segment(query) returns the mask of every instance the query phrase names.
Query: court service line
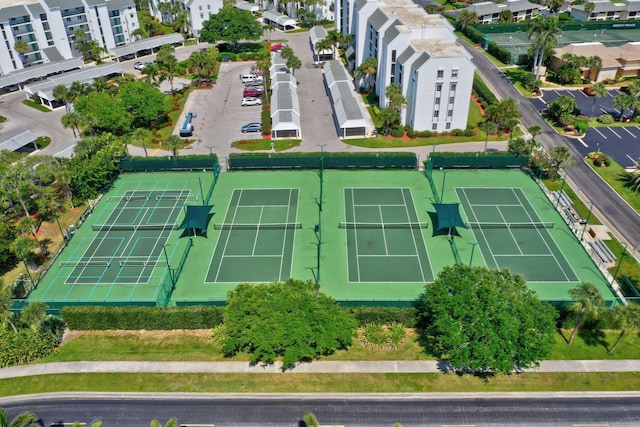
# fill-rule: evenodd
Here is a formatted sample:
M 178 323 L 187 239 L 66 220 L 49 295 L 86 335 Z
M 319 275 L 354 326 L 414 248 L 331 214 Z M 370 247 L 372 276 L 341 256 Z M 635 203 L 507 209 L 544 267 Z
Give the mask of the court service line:
M 357 226 L 355 220 L 356 220 L 354 188 L 345 189 L 345 197 L 350 191 L 351 197 L 350 201 L 352 208 L 351 207 L 352 217 L 352 221 L 354 222 L 353 235 L 355 248 L 355 252 L 357 272 L 357 282 L 360 282 L 361 276 L 360 271 L 360 267 L 359 258 L 360 256 L 358 248 L 358 235 Z M 345 219 L 347 218 L 346 211 L 347 204 L 345 199 Z M 348 238 L 349 230 L 345 228 L 345 232 Z M 347 255 L 348 257 L 348 250 Z
M 517 240 L 510 227 L 506 226 L 517 248 L 520 253 L 520 256 L 524 255 L 524 254 Z M 498 213 L 499 213 L 505 225 L 507 224 L 507 221 L 502 212 L 500 208 L 501 205 L 496 205 Z
M 381 230 L 384 244 L 385 252 L 385 256 L 389 256 L 387 241 L 386 236 L 386 231 L 384 225 L 384 220 L 382 212 L 382 207 L 378 205 L 378 210 L 380 218 L 380 222 L 382 226 Z
M 279 280 L 282 280 L 282 270 L 283 268 L 285 251 L 289 229 L 285 227 L 282 243 L 280 257 Z M 291 205 L 292 189 L 289 189 L 289 195 L 286 214 L 285 223 L 289 223 L 289 217 L 291 209 Z
M 426 281 L 422 264 L 422 261 L 419 256 L 418 245 L 416 240 L 415 231 L 414 229 L 411 229 L 411 234 L 414 247 L 415 254 L 418 260 L 420 267 L 420 271 L 423 283 Z M 400 189 L 403 199 L 406 216 L 410 223 L 411 218 L 409 212 L 407 201 L 404 191 L 404 189 Z M 419 217 L 416 216 L 417 222 L 419 222 Z M 413 199 L 412 202 L 413 204 Z
M 478 229 L 484 240 L 491 257 L 493 259 L 495 267 L 498 268 L 500 267 L 490 246 L 489 241 L 486 236 L 482 227 L 479 227 Z M 466 188 L 461 188 L 462 193 L 468 205 L 470 211 L 476 223 L 477 221 L 477 217 L 474 210 L 470 203 L 470 201 L 466 193 Z M 477 236 L 475 233 L 475 228 L 472 232 L 476 238 Z M 486 264 L 486 258 L 485 261 Z
M 257 244 L 258 239 L 260 232 L 260 225 L 262 222 L 263 215 L 264 211 L 264 206 L 263 206 L 261 207 L 260 208 L 260 213 L 257 226 L 256 231 L 254 238 L 254 242 L 252 248 L 251 256 L 255 256 L 255 251 Z
M 227 230 L 227 234 L 220 262 L 214 279 L 214 283 L 217 282 L 217 278 L 219 277 L 220 270 L 224 261 L 225 256 L 227 247 L 229 242 L 232 230 Z M 238 211 L 241 198 L 244 189 L 240 189 L 240 193 L 234 209 L 232 220 L 230 225 L 232 229 L 233 228 Z M 226 214 L 225 216 L 225 222 L 226 220 Z M 215 248 L 214 251 L 215 254 Z

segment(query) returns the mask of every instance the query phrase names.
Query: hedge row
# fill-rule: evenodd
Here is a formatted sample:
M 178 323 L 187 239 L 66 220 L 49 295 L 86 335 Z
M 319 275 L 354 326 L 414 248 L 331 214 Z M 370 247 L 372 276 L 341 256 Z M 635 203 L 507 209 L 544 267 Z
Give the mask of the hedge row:
M 36 330 L 29 328 L 21 329 L 15 334 L 10 328 L 2 328 L 0 331 L 0 368 L 17 365 L 24 365 L 51 354 L 59 344 L 59 339 L 43 329 Z
M 75 330 L 142 330 L 203 329 L 212 328 L 223 323 L 222 308 L 215 306 L 152 307 L 121 307 L 91 306 L 79 307 L 69 306 L 62 309 L 61 314 L 68 328 Z
M 482 79 L 478 74 L 474 74 L 473 91 L 478 98 L 484 109 L 491 105 L 497 104 L 498 100 L 491 90 L 490 90 Z
M 484 35 L 474 27 L 472 26 L 466 26 L 462 31 L 463 34 L 473 42 L 477 44 L 481 44 L 484 38 Z
M 494 42 L 490 42 L 487 47 L 487 52 L 503 63 L 506 64 L 511 64 L 512 56 L 510 52 L 504 48 L 500 46 Z
M 415 309 L 411 308 L 381 307 L 374 307 L 363 306 L 359 307 L 349 307 L 344 309 L 355 317 L 359 326 L 363 326 L 367 324 L 390 324 L 394 322 L 403 324 L 407 327 L 415 327 L 416 318 Z

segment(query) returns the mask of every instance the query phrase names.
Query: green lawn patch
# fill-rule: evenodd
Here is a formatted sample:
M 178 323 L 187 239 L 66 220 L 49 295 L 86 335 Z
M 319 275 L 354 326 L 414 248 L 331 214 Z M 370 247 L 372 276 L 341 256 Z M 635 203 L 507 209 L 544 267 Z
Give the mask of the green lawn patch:
M 7 121 L 8 119 L 6 117 L 2 116 L 0 116 L 0 123 L 3 123 Z
M 42 105 L 31 100 L 27 99 L 22 101 L 23 104 L 30 107 L 35 109 L 41 112 L 45 112 L 48 113 L 52 111 L 48 108 Z
M 35 142 L 38 148 L 39 149 L 43 149 L 47 147 L 51 142 L 51 138 L 48 136 L 40 136 L 36 138 Z
M 588 165 L 601 177 L 625 200 L 638 212 L 640 212 L 640 194 L 632 189 L 625 186 L 624 179 L 623 181 L 626 171 L 622 166 L 612 160 L 610 165 L 606 167 L 594 167 L 592 162 L 589 160 L 585 160 Z
M 610 240 L 603 241 L 616 257 L 618 261 L 616 265 L 609 269 L 609 272 L 613 275 L 620 264 L 620 267 L 616 277 L 616 281 L 620 282 L 622 276 L 625 276 L 629 278 L 637 289 L 639 289 L 640 281 L 640 265 L 630 252 L 634 248 L 625 248 L 617 239 L 613 238 Z M 625 254 L 624 258 L 621 257 L 624 252 Z
M 637 359 L 640 354 L 640 342 L 638 333 L 629 333 L 623 339 L 612 355 L 608 355 L 608 351 L 615 342 L 619 334 L 619 331 L 595 331 L 583 330 L 579 331 L 571 347 L 567 344 L 565 339 L 569 338 L 572 330 L 565 330 L 555 336 L 555 343 L 548 358 L 550 360 L 606 360 Z
M 531 90 L 525 87 L 525 76 L 530 73 L 526 70 L 521 68 L 504 68 L 502 70 L 518 91 L 524 96 L 528 98 L 531 97 Z
M 4 396 L 30 394 L 36 390 L 41 393 L 94 391 L 99 392 L 176 392 L 257 393 L 393 393 L 432 392 L 516 392 L 539 391 L 553 392 L 572 391 L 621 391 L 636 390 L 640 388 L 640 372 L 620 373 L 531 373 L 504 375 L 500 374 L 492 378 L 481 378 L 468 375 L 415 373 L 409 374 L 237 374 L 230 373 L 214 374 L 199 373 L 183 374 L 142 374 L 114 373 L 51 375 L 0 380 L 0 394 Z
M 250 140 L 242 140 L 233 142 L 232 146 L 240 150 L 248 151 L 271 150 L 271 145 L 273 142 L 275 151 L 283 151 L 291 148 L 300 145 L 301 140 L 297 139 L 274 140 L 258 139 L 252 139 Z
M 576 209 L 581 216 L 581 217 L 586 219 L 589 214 L 589 209 L 587 205 L 579 198 L 572 188 L 565 184 L 563 189 L 569 198 L 573 203 Z M 550 191 L 559 191 L 562 187 L 562 181 L 560 180 L 553 181 L 547 178 L 541 180 Z M 593 212 L 592 213 L 589 218 L 589 224 L 596 225 L 600 225 L 602 224 Z

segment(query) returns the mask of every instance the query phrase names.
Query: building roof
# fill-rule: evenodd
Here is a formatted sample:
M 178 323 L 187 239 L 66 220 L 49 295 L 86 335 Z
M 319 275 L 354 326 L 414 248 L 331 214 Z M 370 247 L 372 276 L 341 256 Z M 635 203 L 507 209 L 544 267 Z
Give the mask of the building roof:
M 607 0 L 600 1 L 594 1 L 590 2 L 595 6 L 591 13 L 608 12 L 612 12 L 624 10 L 626 5 L 623 3 L 613 3 Z M 580 5 L 572 6 L 572 9 L 578 10 L 587 13 L 584 8 L 585 8 L 586 3 Z
M 325 82 L 330 92 L 334 111 L 339 127 L 341 128 L 372 127 L 368 115 L 363 106 L 358 100 L 356 96 L 356 92 L 350 78 L 345 78 L 348 74 L 340 61 L 332 60 L 325 64 L 324 74 Z
M 135 41 L 123 46 L 116 47 L 110 50 L 110 53 L 118 57 L 135 54 L 136 52 L 160 47 L 166 44 L 183 43 L 185 38 L 179 33 L 172 33 L 170 34 L 147 38 Z
M 327 87 L 331 87 L 333 83 L 341 81 L 352 82 L 352 78 L 347 71 L 340 61 L 334 60 L 330 60 L 325 63 L 324 68 L 324 76 L 327 83 Z
M 514 12 L 518 12 L 522 11 L 539 9 L 539 5 L 532 3 L 527 0 L 507 0 L 506 6 L 510 11 Z
M 322 26 L 315 26 L 310 29 L 309 36 L 312 44 L 314 47 L 317 42 L 322 40 L 327 37 L 328 34 L 326 29 Z
M 30 130 L 20 129 L 14 129 L 9 131 L 3 132 L 0 136 L 0 151 L 6 150 L 11 151 L 15 151 L 33 142 L 36 138 L 31 132 Z
M 478 17 L 481 17 L 487 15 L 499 14 L 504 9 L 499 7 L 493 2 L 488 1 L 484 2 L 476 3 L 471 5 L 466 9 L 471 12 L 475 12 Z
M 46 12 L 40 3 L 31 3 L 26 5 L 26 7 L 30 10 L 33 15 L 39 15 Z
M 293 75 L 289 73 L 276 73 L 271 79 L 271 89 L 275 89 L 276 85 L 287 84 L 297 88 L 297 81 Z
M 9 73 L 0 77 L 0 88 L 15 85 L 19 85 L 33 79 L 44 77 L 51 74 L 67 71 L 83 67 L 84 65 L 84 60 L 80 57 L 70 59 L 56 62 L 51 62 L 34 66 Z
M 615 56 L 625 61 L 640 61 L 640 42 L 630 42 L 619 46 L 616 48 L 609 48 L 615 51 Z
M 271 56 L 272 62 L 270 69 L 270 75 L 272 80 L 277 73 L 290 73 L 286 65 L 286 59 L 282 58 L 281 54 L 277 52 L 273 52 Z
M 108 0 L 106 1 L 107 9 L 108 11 L 112 11 L 126 9 L 131 6 L 134 6 L 135 4 L 133 0 Z
M 589 42 L 583 43 L 570 44 L 561 48 L 556 48 L 553 56 L 561 59 L 564 54 L 569 53 L 579 56 L 587 57 L 597 56 L 601 58 L 602 62 L 602 69 L 611 68 L 618 68 L 620 64 L 616 57 L 616 52 L 612 49 L 608 48 L 603 44 L 599 42 Z
M 291 130 L 296 130 L 300 131 L 301 127 L 300 116 L 289 109 L 289 111 L 278 111 L 272 115 L 272 130 L 276 131 Z
M 288 85 L 277 85 L 272 92 L 271 101 L 271 115 L 278 111 L 290 110 L 299 115 L 300 111 L 299 101 L 296 88 Z
M 23 16 L 28 15 L 28 12 L 24 5 L 18 5 L 14 6 L 11 6 L 0 8 L 0 22 L 9 22 L 10 19 L 14 17 L 19 17 Z
M 260 9 L 258 5 L 250 3 L 246 1 L 242 0 L 237 0 L 235 6 L 236 8 L 254 13 L 254 12 L 258 12 Z
M 57 86 L 62 85 L 68 87 L 75 81 L 82 83 L 91 83 L 98 78 L 123 73 L 123 68 L 121 64 L 116 62 L 99 66 L 89 67 L 79 70 L 61 74 L 50 77 L 43 81 L 27 85 L 24 88 L 25 92 L 32 95 L 37 94 L 42 98 L 53 100 L 53 89 Z
M 270 20 L 268 21 L 274 22 L 282 26 L 295 26 L 296 22 L 295 20 L 291 18 L 286 15 L 281 13 L 274 10 L 270 10 L 263 13 L 263 19 Z

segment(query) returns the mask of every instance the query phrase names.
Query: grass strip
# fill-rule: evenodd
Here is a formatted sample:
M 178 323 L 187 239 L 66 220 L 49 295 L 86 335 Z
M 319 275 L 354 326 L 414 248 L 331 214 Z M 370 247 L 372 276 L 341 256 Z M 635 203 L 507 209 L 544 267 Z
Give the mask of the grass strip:
M 563 190 L 567 195 L 574 205 L 581 217 L 586 219 L 588 215 L 589 219 L 589 224 L 596 225 L 600 225 L 602 224 L 593 212 L 589 216 L 589 208 L 587 206 L 568 185 L 565 184 Z M 546 178 L 542 180 L 545 185 L 550 191 L 559 191 L 562 187 L 562 180 L 557 180 L 553 181 L 550 179 Z
M 640 265 L 636 259 L 630 252 L 633 248 L 626 248 L 616 239 L 612 237 L 612 239 L 603 241 L 616 257 L 618 261 L 614 266 L 608 269 L 612 276 L 618 270 L 617 277 L 615 278 L 620 284 L 621 276 L 626 276 L 633 282 L 636 288 L 640 290 L 639 283 L 640 285 Z M 624 252 L 625 254 L 624 258 L 621 257 Z M 618 263 L 620 266 L 619 271 L 618 268 Z
M 569 391 L 623 391 L 640 389 L 640 373 L 534 373 L 499 375 L 492 378 L 480 378 L 469 375 L 443 374 L 356 374 L 235 374 L 231 373 L 215 374 L 198 373 L 186 374 L 133 374 L 111 373 L 51 375 L 0 380 L 0 396 L 31 394 L 36 390 L 41 393 L 94 391 L 99 392 L 197 392 L 238 393 L 386 393 L 443 392 L 515 392 L 538 391 L 554 392 Z
M 632 189 L 625 186 L 624 178 L 626 174 L 625 169 L 619 164 L 612 160 L 610 165 L 606 167 L 595 167 L 591 161 L 585 160 L 586 163 L 602 178 L 634 209 L 640 213 L 640 194 Z
M 301 141 L 300 139 L 271 140 L 262 139 L 252 139 L 248 140 L 233 141 L 232 146 L 237 149 L 247 151 L 270 150 L 272 148 L 271 144 L 273 143 L 274 150 L 278 152 L 286 150 L 300 145 Z
M 30 107 L 42 112 L 48 113 L 52 111 L 48 108 L 42 105 L 31 100 L 27 99 L 22 101 L 23 104 Z

